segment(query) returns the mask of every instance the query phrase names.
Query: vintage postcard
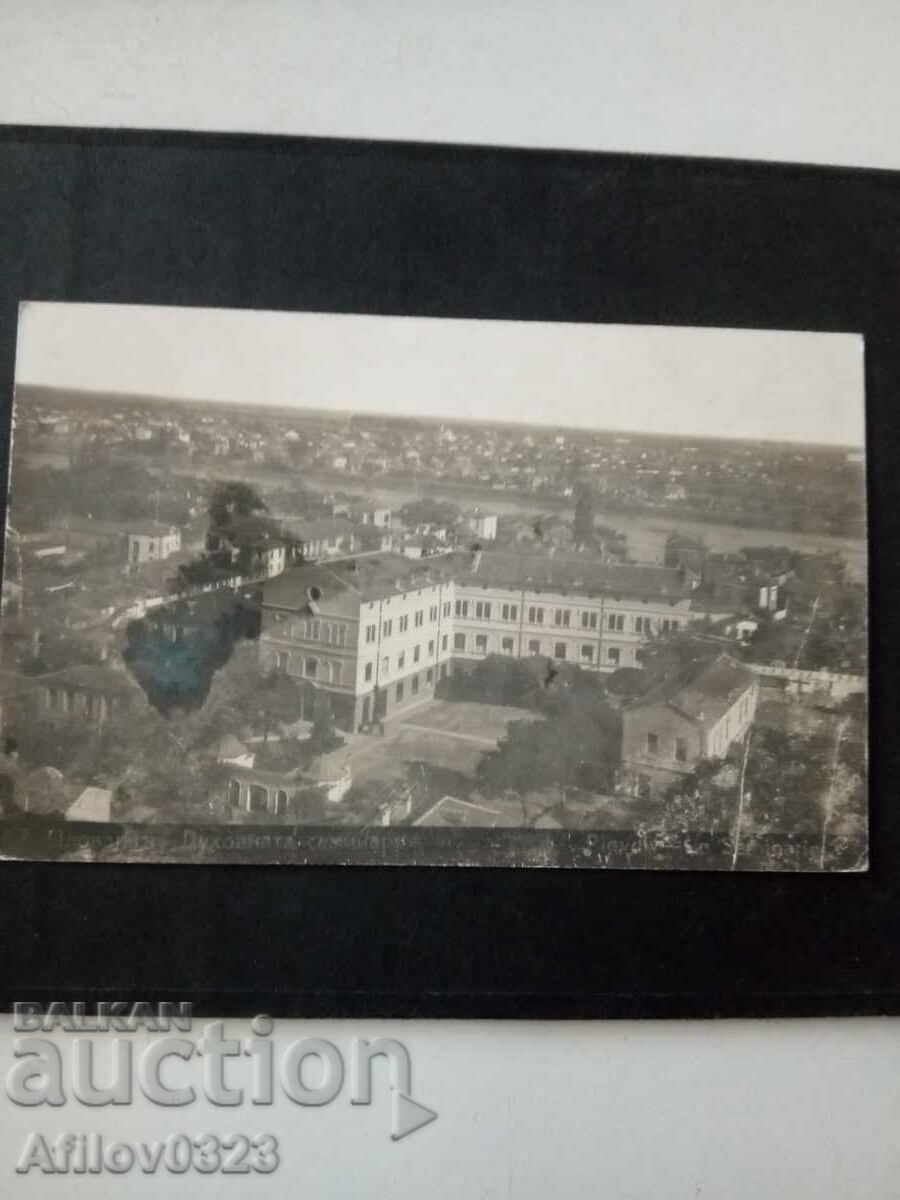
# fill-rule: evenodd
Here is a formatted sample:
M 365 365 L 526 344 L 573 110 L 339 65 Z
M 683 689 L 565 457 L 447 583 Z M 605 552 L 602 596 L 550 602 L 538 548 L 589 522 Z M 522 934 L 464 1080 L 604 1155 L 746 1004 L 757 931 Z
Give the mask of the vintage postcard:
M 437 864 L 858 872 L 867 868 L 867 571 L 863 338 L 844 334 L 31 303 L 20 308 L 0 633 L 0 851 L 6 857 L 112 861 Z

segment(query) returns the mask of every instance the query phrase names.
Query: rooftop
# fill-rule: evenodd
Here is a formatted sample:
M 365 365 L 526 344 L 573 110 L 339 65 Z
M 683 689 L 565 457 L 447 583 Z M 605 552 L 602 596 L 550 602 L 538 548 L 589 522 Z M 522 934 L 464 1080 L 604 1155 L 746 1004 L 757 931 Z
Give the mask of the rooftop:
M 388 596 L 432 586 L 445 580 L 447 573 L 430 566 L 426 560 L 412 561 L 401 555 L 385 552 L 358 556 L 329 563 L 305 563 L 289 569 L 276 578 L 265 583 L 263 604 L 267 607 L 283 608 L 295 611 L 308 607 L 310 599 L 327 615 L 355 615 L 360 604 L 384 598 Z
M 755 681 L 754 673 L 727 654 L 721 654 L 712 662 L 699 669 L 697 674 L 687 682 L 660 685 L 631 705 L 630 709 L 637 709 L 660 703 L 668 704 L 689 718 L 703 724 L 712 725 L 733 706 L 740 697 Z
M 85 664 L 80 664 L 61 670 L 30 677 L 30 682 L 35 686 L 64 687 L 109 695 L 124 695 L 134 693 L 139 686 L 126 672 L 113 670 L 104 666 Z
M 670 599 L 685 599 L 690 593 L 690 587 L 677 569 L 658 566 L 608 563 L 585 557 L 542 554 L 529 554 L 484 550 L 480 554 L 458 553 L 444 560 L 452 571 L 457 582 L 463 585 L 478 585 L 588 594 L 621 595 Z
M 158 537 L 171 535 L 178 532 L 178 528 L 173 524 L 151 520 L 127 525 L 128 534 L 135 536 Z

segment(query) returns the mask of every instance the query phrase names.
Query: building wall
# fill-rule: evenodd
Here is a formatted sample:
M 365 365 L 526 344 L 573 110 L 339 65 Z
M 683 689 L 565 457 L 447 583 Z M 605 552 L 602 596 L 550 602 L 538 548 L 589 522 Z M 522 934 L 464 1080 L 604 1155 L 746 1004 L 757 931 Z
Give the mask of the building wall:
M 128 536 L 128 562 L 140 564 L 164 560 L 181 548 L 181 534 L 179 530 L 174 530 L 170 533 L 155 535 L 131 532 Z
M 636 651 L 653 635 L 681 628 L 698 617 L 690 611 L 688 598 L 675 603 L 538 591 L 480 587 L 469 583 L 456 585 L 452 644 L 454 657 L 474 661 L 493 653 L 522 657 L 538 654 L 609 673 L 621 667 L 640 666 Z
M 43 685 L 38 691 L 38 709 L 42 715 L 50 717 L 81 719 L 90 724 L 100 725 L 108 718 L 110 705 L 107 697 L 100 693 L 83 691 L 64 686 Z
M 329 696 L 335 721 L 340 727 L 355 732 L 361 725 L 430 699 L 444 667 L 448 669 L 453 647 L 451 635 L 453 583 L 429 585 L 376 600 L 360 602 L 355 616 L 330 615 L 324 607 L 320 616 L 267 612 L 259 645 L 260 662 L 262 670 L 283 670 Z
M 632 778 L 626 781 L 626 790 L 636 790 L 634 786 L 640 777 L 646 778 L 651 795 L 657 795 L 678 778 L 694 769 L 704 754 L 704 732 L 701 726 L 678 712 L 666 703 L 632 708 L 623 712 L 622 747 L 623 774 Z M 684 761 L 680 761 L 676 755 L 678 742 L 684 752 Z M 651 749 L 648 737 L 656 737 L 656 749 Z
M 679 777 L 692 771 L 702 759 L 720 759 L 726 756 L 731 745 L 744 737 L 755 719 L 760 684 L 754 679 L 727 711 L 711 726 L 689 719 L 668 704 L 638 705 L 624 712 L 622 750 L 623 777 L 627 790 L 633 790 L 637 779 L 642 776 L 648 781 L 651 795 L 657 795 Z M 656 738 L 655 749 L 647 739 L 652 734 Z M 679 759 L 679 748 L 684 757 Z
M 741 739 L 754 722 L 760 687 L 758 680 L 754 679 L 752 683 L 731 707 L 707 733 L 704 751 L 706 757 L 715 758 L 723 758 L 732 743 Z
M 688 598 L 672 602 L 481 586 L 450 581 L 397 592 L 376 600 L 362 600 L 353 619 L 322 613 L 320 626 L 308 618 L 287 614 L 268 614 L 260 642 L 260 659 L 264 670 L 279 669 L 309 681 L 332 697 L 334 717 L 352 730 L 431 698 L 438 680 L 452 673 L 453 663 L 472 664 L 491 654 L 519 657 L 541 655 L 603 672 L 639 665 L 637 651 L 652 635 L 684 626 L 699 615 L 691 613 Z M 345 626 L 342 643 L 332 626 Z M 316 659 L 314 673 L 310 673 L 309 659 Z
M 434 583 L 361 604 L 359 621 L 356 687 L 358 721 L 361 725 L 430 699 L 444 667 L 452 656 L 452 636 L 454 583 Z

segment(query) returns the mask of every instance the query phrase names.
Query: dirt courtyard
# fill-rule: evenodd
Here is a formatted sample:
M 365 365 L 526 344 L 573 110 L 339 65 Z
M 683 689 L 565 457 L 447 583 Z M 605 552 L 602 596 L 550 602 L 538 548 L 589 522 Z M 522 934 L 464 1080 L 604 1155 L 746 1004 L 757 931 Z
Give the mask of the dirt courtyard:
M 539 715 L 523 709 L 472 702 L 453 702 L 433 700 L 387 721 L 383 737 L 369 734 L 354 734 L 346 738 L 354 784 L 376 781 L 389 782 L 402 776 L 408 764 L 421 762 L 473 776 L 481 756 L 496 747 L 511 721 L 540 719 Z

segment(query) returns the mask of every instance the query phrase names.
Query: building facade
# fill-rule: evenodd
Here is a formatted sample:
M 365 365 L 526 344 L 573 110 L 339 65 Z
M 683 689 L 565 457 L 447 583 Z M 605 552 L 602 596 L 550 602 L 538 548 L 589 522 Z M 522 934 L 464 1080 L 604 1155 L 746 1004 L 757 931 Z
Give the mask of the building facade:
M 181 532 L 176 526 L 151 524 L 128 530 L 127 538 L 128 545 L 127 552 L 129 566 L 137 566 L 150 562 L 162 561 L 181 549 Z
M 693 771 L 702 760 L 723 759 L 733 744 L 743 740 L 754 721 L 759 694 L 759 680 L 753 672 L 724 653 L 706 666 L 687 684 L 647 696 L 624 710 L 622 720 L 622 765 L 619 782 L 622 790 L 634 795 L 656 797 L 674 782 Z
M 463 552 L 414 562 L 396 554 L 375 554 L 328 564 L 306 563 L 265 584 L 260 655 L 262 669 L 283 671 L 304 684 L 301 717 L 312 720 L 319 700 L 326 697 L 338 727 L 352 731 L 365 728 L 432 698 L 440 680 L 494 653 L 511 657 L 542 656 L 604 673 L 639 664 L 638 650 L 654 635 L 676 632 L 697 616 L 690 610 L 690 594 L 678 571 L 544 556 Z
M 447 675 L 452 654 L 451 636 L 454 590 L 453 579 L 393 554 L 379 554 L 332 564 L 303 564 L 264 588 L 260 657 L 262 669 L 283 671 L 304 684 L 303 718 L 313 719 L 317 703 L 327 700 L 338 727 L 352 731 L 364 728 L 432 698 L 437 681 Z
M 603 563 L 589 559 L 485 552 L 470 557 L 457 556 L 453 640 L 454 658 L 470 663 L 493 653 L 516 657 L 541 656 L 608 673 L 623 667 L 640 667 L 638 651 L 654 635 L 678 632 L 697 616 L 690 609 L 690 591 L 677 570 Z
M 479 540 L 496 540 L 498 532 L 498 518 L 496 514 L 487 514 L 476 510 L 466 515 L 466 523 L 468 528 Z

